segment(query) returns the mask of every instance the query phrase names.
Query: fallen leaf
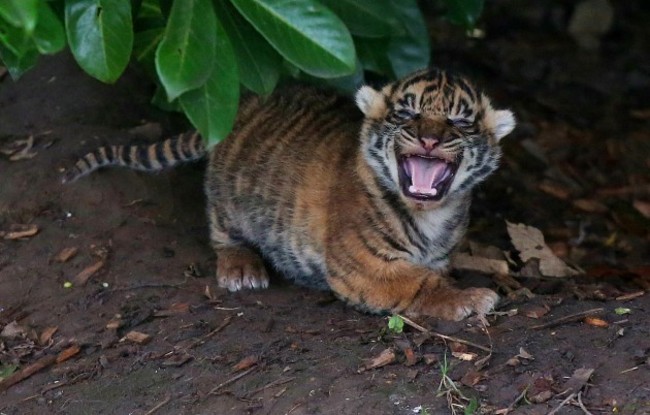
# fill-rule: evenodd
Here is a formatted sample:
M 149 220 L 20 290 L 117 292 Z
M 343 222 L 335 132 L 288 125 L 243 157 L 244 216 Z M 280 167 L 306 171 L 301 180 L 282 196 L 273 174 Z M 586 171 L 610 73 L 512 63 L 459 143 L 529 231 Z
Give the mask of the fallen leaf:
M 516 356 L 507 360 L 506 365 L 513 367 L 516 367 L 520 365 L 521 364 L 521 360 L 517 357 Z
M 158 311 L 152 315 L 155 317 L 166 317 L 174 315 L 183 314 L 189 313 L 189 307 L 190 307 L 189 303 L 174 303 L 167 309 Z
M 509 270 L 508 263 L 504 260 L 493 259 L 474 256 L 463 253 L 458 253 L 452 256 L 451 265 L 453 269 L 464 270 L 468 270 L 486 273 L 489 274 L 508 274 Z
M 473 387 L 474 386 L 482 380 L 485 378 L 484 374 L 478 371 L 474 370 L 470 370 L 462 376 L 460 380 L 462 384 L 469 387 Z
M 540 305 L 542 306 L 534 306 L 523 311 L 523 314 L 527 317 L 537 319 L 545 315 L 550 311 L 549 307 L 545 305 Z
M 478 355 L 474 353 L 468 352 L 451 352 L 452 356 L 464 361 L 473 361 Z
M 541 273 L 545 276 L 564 277 L 578 274 L 578 272 L 570 267 L 556 256 L 544 242 L 544 237 L 541 231 L 534 227 L 521 224 L 514 224 L 506 221 L 508 233 L 514 246 L 520 254 L 521 260 L 524 262 L 534 258 L 539 259 L 539 268 Z
M 28 225 L 22 225 L 16 224 L 18 225 L 12 225 L 9 232 L 4 232 L 3 235 L 4 239 L 11 240 L 23 239 L 29 237 L 36 235 L 39 231 L 38 226 L 34 224 Z
M 125 339 L 139 344 L 146 344 L 151 341 L 152 337 L 149 335 L 141 332 L 135 331 L 131 331 L 126 334 Z
M 430 365 L 437 363 L 438 361 L 439 360 L 437 355 L 432 353 L 427 353 L 422 356 L 424 360 L 425 364 Z
M 633 200 L 633 207 L 646 218 L 650 220 L 650 202 L 647 202 L 639 200 L 635 200 L 634 202 Z
M 105 262 L 102 260 L 100 260 L 95 263 L 87 267 L 77 274 L 74 278 L 75 283 L 82 286 L 86 284 L 90 277 L 91 277 L 104 266 Z
M 609 323 L 602 319 L 596 317 L 592 317 L 588 316 L 589 317 L 585 317 L 584 321 L 586 324 L 594 326 L 603 328 L 607 328 L 609 325 Z
M 645 120 L 650 119 L 650 108 L 645 108 L 647 109 L 638 109 L 632 110 L 630 111 L 630 115 L 634 118 L 642 120 Z
M 515 357 L 522 358 L 528 360 L 534 360 L 534 357 L 529 353 L 522 347 L 520 347 L 519 352 L 519 354 Z
M 544 377 L 538 377 L 533 383 L 526 395 L 528 400 L 533 403 L 542 403 L 547 401 L 553 397 L 553 389 L 552 380 Z
M 11 340 L 18 338 L 25 338 L 28 334 L 28 330 L 24 326 L 20 325 L 14 320 L 5 326 L 0 333 L 0 338 L 3 338 Z
M 45 328 L 39 337 L 39 344 L 44 346 L 48 344 L 58 329 L 58 328 L 59 327 L 55 326 L 53 327 L 49 327 Z
M 193 356 L 187 353 L 184 353 L 180 354 L 174 354 L 170 357 L 164 361 L 162 362 L 162 366 L 171 367 L 178 367 L 184 364 L 193 359 Z
M 250 355 L 245 357 L 232 367 L 233 372 L 244 370 L 249 368 L 257 364 L 260 358 L 256 355 Z
M 600 44 L 600 38 L 607 33 L 611 29 L 614 19 L 614 9 L 608 0 L 584 0 L 576 5 L 567 28 L 568 32 L 582 49 L 594 50 L 599 48 Z
M 390 348 L 383 350 L 377 357 L 364 360 L 362 366 L 358 369 L 358 373 L 361 373 L 367 370 L 378 368 L 385 366 L 392 363 L 396 360 L 396 356 L 394 351 Z
M 570 379 L 565 383 L 564 388 L 569 393 L 575 393 L 581 390 L 588 381 L 595 369 L 580 368 L 575 370 Z
M 65 263 L 66 262 L 75 256 L 78 252 L 78 248 L 76 247 L 68 247 L 63 249 L 54 257 L 54 261 L 61 263 Z

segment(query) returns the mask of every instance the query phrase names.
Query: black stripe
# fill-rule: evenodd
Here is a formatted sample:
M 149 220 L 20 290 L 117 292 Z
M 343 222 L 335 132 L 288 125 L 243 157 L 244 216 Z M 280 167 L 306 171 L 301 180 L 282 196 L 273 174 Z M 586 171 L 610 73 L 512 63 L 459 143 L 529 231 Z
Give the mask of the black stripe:
M 397 195 L 385 189 L 380 189 L 382 192 L 382 199 L 387 202 L 387 204 L 397 215 L 399 218 L 404 220 L 399 222 L 402 223 L 404 227 L 405 234 L 409 240 L 410 243 L 417 247 L 419 251 L 423 254 L 427 252 L 426 247 L 421 243 L 427 239 L 422 233 L 415 221 L 406 207 L 401 201 Z M 411 235 L 408 228 L 409 226 L 420 240 L 416 241 Z
M 173 161 L 171 162 L 167 158 L 164 151 L 165 143 L 165 141 L 157 143 L 156 142 L 155 148 L 154 146 L 155 152 L 155 156 L 157 160 L 160 164 L 162 168 L 165 168 L 170 166 L 174 164 Z
M 402 258 L 392 258 L 385 254 L 380 252 L 378 248 L 370 243 L 365 237 L 362 232 L 358 234 L 358 235 L 361 241 L 364 245 L 374 256 L 379 258 L 383 260 L 385 262 L 392 262 Z
M 137 149 L 136 154 L 137 160 L 140 165 L 145 169 L 151 169 L 151 164 L 148 155 L 148 147 L 146 146 L 136 146 Z
M 179 139 L 177 136 L 174 140 L 174 138 L 166 140 L 164 141 L 170 141 L 170 148 L 174 161 L 180 161 L 181 157 L 178 151 L 177 146 L 177 142 Z

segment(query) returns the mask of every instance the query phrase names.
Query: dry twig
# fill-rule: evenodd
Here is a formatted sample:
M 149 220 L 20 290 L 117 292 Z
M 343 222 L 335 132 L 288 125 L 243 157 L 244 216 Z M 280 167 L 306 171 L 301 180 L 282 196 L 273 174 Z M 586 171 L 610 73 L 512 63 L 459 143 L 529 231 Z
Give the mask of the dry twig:
M 581 320 L 586 317 L 593 314 L 599 314 L 604 312 L 604 308 L 596 308 L 584 311 L 556 319 L 540 325 L 532 326 L 531 329 L 543 329 L 557 326 L 563 324 L 567 323 Z
M 398 316 L 408 325 L 425 334 L 442 339 L 447 341 L 451 341 L 463 344 L 474 347 L 487 352 L 491 353 L 491 349 L 487 347 L 457 337 L 445 335 L 440 333 L 429 330 L 411 320 L 403 315 Z
M 234 376 L 226 381 L 221 383 L 211 390 L 208 394 L 211 395 L 218 394 L 219 390 L 228 385 L 233 383 L 247 375 L 257 369 L 257 365 L 252 367 Z

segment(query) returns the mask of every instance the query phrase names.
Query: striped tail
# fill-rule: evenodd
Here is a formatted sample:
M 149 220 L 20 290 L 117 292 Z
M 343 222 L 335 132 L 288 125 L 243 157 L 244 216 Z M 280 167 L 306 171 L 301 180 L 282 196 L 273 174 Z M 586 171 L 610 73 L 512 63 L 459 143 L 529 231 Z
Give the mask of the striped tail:
M 78 159 L 74 165 L 65 172 L 62 183 L 70 183 L 100 168 L 111 166 L 119 166 L 142 171 L 156 171 L 171 167 L 179 163 L 193 161 L 203 158 L 206 154 L 206 149 L 204 141 L 198 132 L 193 131 L 149 145 L 117 145 L 100 147 Z

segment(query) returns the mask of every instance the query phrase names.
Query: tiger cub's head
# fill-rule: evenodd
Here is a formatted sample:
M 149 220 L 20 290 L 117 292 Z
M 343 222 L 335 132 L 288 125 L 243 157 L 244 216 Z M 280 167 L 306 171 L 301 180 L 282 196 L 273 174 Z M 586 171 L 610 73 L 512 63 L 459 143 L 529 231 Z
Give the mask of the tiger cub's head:
M 462 77 L 453 76 L 442 71 L 431 69 L 418 72 L 388 85 L 378 91 L 366 85 L 356 93 L 356 103 L 365 116 L 361 135 L 364 157 L 375 173 L 386 190 L 400 194 L 403 201 L 410 207 L 416 209 L 429 209 L 440 205 L 448 199 L 464 195 L 496 169 L 501 153 L 498 141 L 513 130 L 516 121 L 510 110 L 494 110 L 488 97 Z

